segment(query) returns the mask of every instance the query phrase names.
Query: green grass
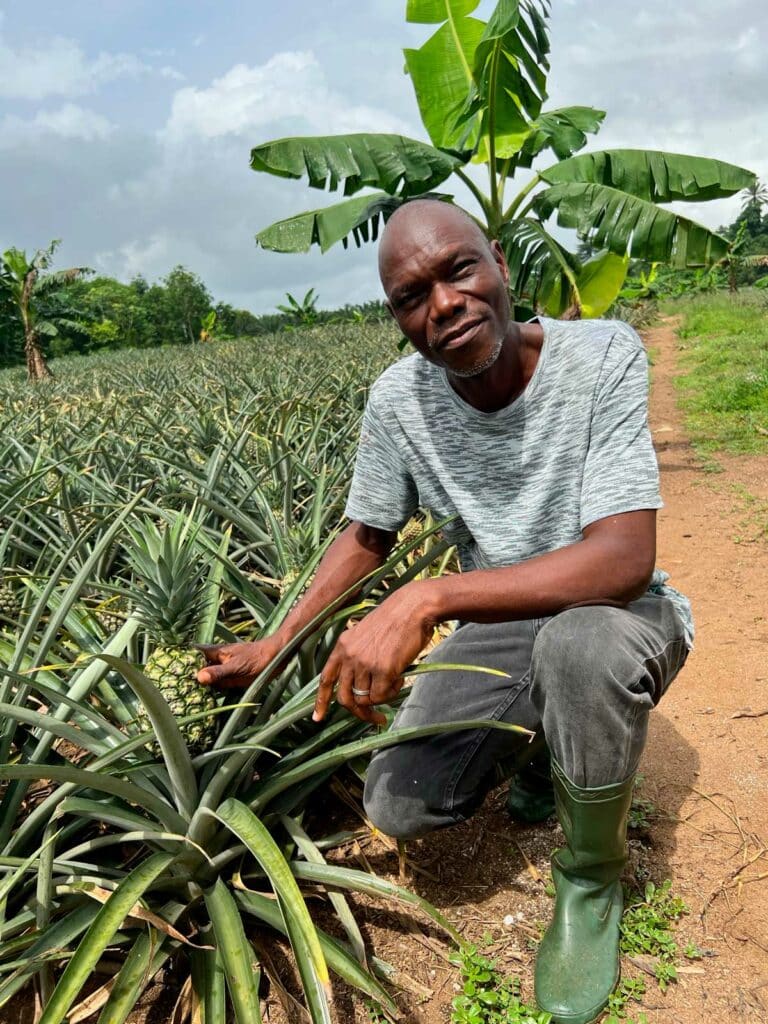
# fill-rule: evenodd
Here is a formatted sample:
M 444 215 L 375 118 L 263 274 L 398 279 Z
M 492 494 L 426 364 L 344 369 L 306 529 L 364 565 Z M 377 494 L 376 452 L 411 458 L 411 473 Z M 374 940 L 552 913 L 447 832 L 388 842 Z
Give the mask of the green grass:
M 677 380 L 688 431 L 697 450 L 705 457 L 717 452 L 740 453 L 768 452 L 768 305 L 765 294 L 752 290 L 732 296 L 725 294 L 701 296 L 667 305 L 665 312 L 683 315 L 679 331 L 682 375 Z

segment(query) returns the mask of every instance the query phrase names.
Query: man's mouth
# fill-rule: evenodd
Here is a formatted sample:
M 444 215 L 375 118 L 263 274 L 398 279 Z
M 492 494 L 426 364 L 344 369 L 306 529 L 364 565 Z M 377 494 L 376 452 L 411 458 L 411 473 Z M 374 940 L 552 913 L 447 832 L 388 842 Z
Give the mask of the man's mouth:
M 440 337 L 434 347 L 435 351 L 458 348 L 474 337 L 475 332 L 483 323 L 482 319 L 468 321 L 453 328 Z

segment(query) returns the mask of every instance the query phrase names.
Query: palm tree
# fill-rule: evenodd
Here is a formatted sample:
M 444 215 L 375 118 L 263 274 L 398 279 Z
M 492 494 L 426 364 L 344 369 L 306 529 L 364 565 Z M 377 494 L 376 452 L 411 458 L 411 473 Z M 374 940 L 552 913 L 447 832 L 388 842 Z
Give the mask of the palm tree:
M 768 186 L 756 179 L 753 183 L 743 190 L 742 194 L 743 200 L 741 209 L 741 213 L 744 214 L 757 205 L 758 210 L 764 205 L 768 205 Z
M 53 240 L 47 249 L 37 250 L 31 261 L 24 251 L 14 248 L 9 249 L 0 256 L 0 291 L 4 292 L 5 306 L 11 308 L 13 319 L 23 332 L 25 357 L 29 381 L 38 381 L 52 376 L 42 349 L 42 338 L 58 336 L 61 327 L 78 327 L 69 310 L 51 308 L 50 300 L 63 286 L 81 276 L 90 272 L 88 268 L 78 267 L 47 273 L 60 240 Z

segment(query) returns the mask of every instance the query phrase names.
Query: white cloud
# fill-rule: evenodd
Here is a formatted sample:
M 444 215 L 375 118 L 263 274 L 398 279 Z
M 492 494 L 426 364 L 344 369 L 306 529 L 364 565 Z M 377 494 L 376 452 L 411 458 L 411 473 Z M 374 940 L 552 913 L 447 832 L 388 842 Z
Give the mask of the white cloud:
M 105 273 L 114 274 L 122 280 L 130 280 L 139 275 L 152 279 L 169 270 L 173 247 L 167 233 L 157 231 L 144 241 L 134 240 L 125 243 L 114 250 L 98 252 L 95 258 L 95 267 Z
M 158 72 L 161 77 L 171 80 L 177 81 L 181 81 L 185 80 L 186 76 L 176 69 L 171 66 L 165 65 L 160 68 Z
M 107 138 L 116 128 L 108 119 L 97 113 L 74 104 L 68 103 L 56 110 L 40 111 L 32 118 L 26 120 L 13 115 L 7 115 L 0 123 L 0 145 L 6 148 L 20 141 L 33 139 L 51 134 L 67 139 L 77 139 L 88 142 Z
M 323 133 L 374 131 L 413 132 L 411 126 L 382 110 L 367 106 L 351 104 L 346 96 L 329 88 L 322 68 L 312 52 L 289 51 L 276 54 L 261 66 L 236 65 L 205 89 L 187 87 L 176 91 L 166 129 L 167 138 L 174 140 L 195 136 L 211 139 L 226 135 L 238 134 L 279 122 L 288 122 L 291 133 L 313 131 Z
M 56 36 L 38 47 L 21 47 L 14 50 L 0 38 L 0 98 L 16 98 L 37 100 L 50 96 L 78 96 L 93 92 L 102 84 L 126 76 L 135 76 L 149 70 L 148 66 L 132 54 L 103 52 L 90 60 L 74 40 Z

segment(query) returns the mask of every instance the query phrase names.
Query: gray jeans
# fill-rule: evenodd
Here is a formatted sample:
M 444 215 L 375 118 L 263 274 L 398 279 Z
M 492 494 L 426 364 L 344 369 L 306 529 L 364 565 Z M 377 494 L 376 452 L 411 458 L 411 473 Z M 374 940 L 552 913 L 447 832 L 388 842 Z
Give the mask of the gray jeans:
M 648 716 L 684 663 L 688 652 L 681 622 L 669 599 L 648 593 L 625 608 L 590 606 L 567 610 L 552 617 L 491 624 L 466 623 L 430 653 L 427 661 L 480 665 L 504 670 L 511 678 L 456 671 L 437 671 L 419 677 L 395 718 L 396 727 L 466 719 L 490 719 L 520 724 L 541 736 L 569 780 L 581 788 L 593 788 L 623 781 L 635 771 L 646 741 Z M 524 737 L 500 730 L 486 729 L 452 733 L 410 742 L 375 753 L 367 772 L 364 801 L 368 816 L 383 833 L 408 839 L 465 820 L 478 808 L 490 786 L 529 760 L 534 749 Z

